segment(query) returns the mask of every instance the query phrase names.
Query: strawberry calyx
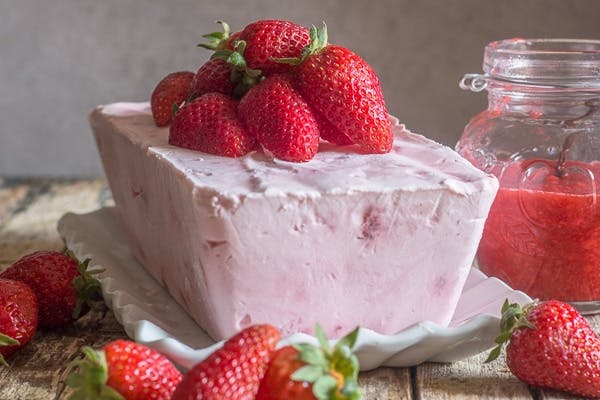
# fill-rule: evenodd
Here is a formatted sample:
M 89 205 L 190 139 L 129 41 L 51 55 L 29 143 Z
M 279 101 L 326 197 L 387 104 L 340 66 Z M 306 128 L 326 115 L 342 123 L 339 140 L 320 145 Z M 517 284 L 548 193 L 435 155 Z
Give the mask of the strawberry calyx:
M 536 300 L 532 303 L 522 306 L 517 303 L 509 303 L 508 299 L 506 299 L 501 310 L 501 319 L 500 324 L 501 332 L 499 336 L 495 338 L 496 347 L 492 349 L 485 362 L 487 363 L 497 359 L 501 352 L 503 347 L 510 339 L 515 331 L 522 329 L 536 329 L 536 326 L 529 321 L 528 318 L 529 312 L 538 304 Z
M 357 380 L 359 369 L 358 359 L 352 351 L 358 335 L 358 327 L 342 338 L 331 348 L 327 339 L 321 327 L 317 325 L 315 331 L 319 346 L 305 343 L 292 345 L 299 351 L 298 357 L 307 365 L 300 368 L 292 374 L 291 380 L 307 382 L 311 384 L 313 393 L 318 400 L 337 400 L 360 399 Z
M 260 82 L 263 78 L 262 72 L 261 70 L 249 68 L 245 59 L 244 54 L 247 44 L 244 40 L 235 40 L 233 43 L 233 50 L 224 48 L 216 50 L 211 57 L 211 59 L 217 58 L 225 60 L 232 67 L 230 81 L 236 84 L 233 94 L 235 98 L 240 98 L 253 86 Z
M 295 66 L 299 65 L 310 56 L 318 53 L 328 45 L 328 36 L 326 23 L 323 21 L 323 27 L 319 29 L 313 24 L 309 30 L 310 44 L 304 47 L 299 58 L 291 57 L 293 58 L 274 58 L 271 60 L 281 63 Z
M 228 40 L 231 36 L 231 30 L 229 26 L 226 22 L 221 20 L 214 21 L 221 25 L 223 29 L 222 33 L 217 31 L 207 34 L 201 36 L 209 41 L 206 43 L 201 43 L 197 45 L 206 49 L 213 50 L 218 50 L 225 49 L 227 45 Z
M 7 335 L 0 333 L 0 346 L 13 346 L 18 345 L 21 343 L 19 341 Z M 9 366 L 2 355 L 1 353 L 0 356 L 0 366 L 4 366 L 8 367 Z
M 92 271 L 88 271 L 88 267 L 91 260 L 88 258 L 81 262 L 80 262 L 70 250 L 66 250 L 65 254 L 73 259 L 77 262 L 77 269 L 80 274 L 73 279 L 72 283 L 76 290 L 78 295 L 77 301 L 72 314 L 73 319 L 78 319 L 85 305 L 86 307 L 93 308 L 97 302 L 103 299 L 101 289 L 101 285 L 97 278 L 94 276 L 105 271 L 101 269 L 97 269 Z
M 86 346 L 81 349 L 85 357 L 74 362 L 74 365 L 79 369 L 67 377 L 66 384 L 75 390 L 69 398 L 71 400 L 85 400 L 89 399 L 108 400 L 124 400 L 124 397 L 113 388 L 107 386 L 108 376 L 108 366 L 104 351 L 97 351 L 90 347 Z

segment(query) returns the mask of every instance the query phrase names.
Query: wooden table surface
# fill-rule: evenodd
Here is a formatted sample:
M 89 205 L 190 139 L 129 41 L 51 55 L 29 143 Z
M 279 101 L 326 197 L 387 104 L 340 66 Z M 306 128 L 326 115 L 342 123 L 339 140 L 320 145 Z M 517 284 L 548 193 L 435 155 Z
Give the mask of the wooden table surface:
M 24 179 L 0 177 L 0 271 L 21 256 L 33 251 L 45 249 L 63 250 L 64 245 L 56 230 L 57 220 L 66 212 L 84 213 L 113 203 L 104 179 Z M 382 368 L 360 374 L 359 384 L 365 399 L 577 399 L 566 394 L 529 387 L 513 377 L 506 367 L 503 358 L 489 364 L 483 364 L 485 353 L 466 360 L 450 364 L 428 363 L 410 368 Z M 67 328 L 55 331 L 39 331 L 31 342 L 9 361 L 11 366 L 7 368 L 0 367 L 0 400 L 67 399 L 69 392 L 63 383 L 70 372 L 70 362 L 78 357 L 80 347 L 84 345 L 99 347 L 112 340 L 127 336 L 111 312 L 94 311 Z M 589 318 L 596 331 L 600 326 L 600 317 Z

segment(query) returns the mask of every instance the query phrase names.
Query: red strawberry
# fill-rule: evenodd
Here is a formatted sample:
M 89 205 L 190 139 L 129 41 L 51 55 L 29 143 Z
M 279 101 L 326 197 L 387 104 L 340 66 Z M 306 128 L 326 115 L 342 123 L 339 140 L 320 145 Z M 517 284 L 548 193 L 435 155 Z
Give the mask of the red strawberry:
M 154 120 L 157 126 L 167 126 L 171 121 L 174 106 L 179 106 L 191 96 L 192 92 L 192 83 L 195 73 L 187 71 L 181 71 L 169 74 L 161 80 L 155 88 L 151 96 L 151 107 Z
M 143 345 L 127 340 L 116 340 L 104 346 L 103 350 L 96 351 L 89 347 L 82 348 L 86 358 L 78 361 L 79 370 L 68 377 L 67 384 L 75 389 L 72 399 L 119 399 L 124 397 L 125 400 L 169 400 L 176 387 L 182 379 L 182 375 L 170 361 L 161 354 Z
M 91 303 L 101 298 L 99 282 L 92 276 L 93 272 L 87 272 L 87 265 L 90 260 L 80 263 L 69 255 L 54 251 L 38 251 L 20 258 L 0 274 L 0 278 L 17 280 L 26 283 L 34 292 L 39 305 L 39 327 L 54 328 L 69 324 L 87 312 Z
M 347 136 L 341 132 L 334 126 L 329 122 L 329 120 L 317 112 L 314 112 L 318 125 L 321 138 L 329 142 L 339 145 L 348 145 L 353 144 L 352 140 Z
M 280 332 L 269 324 L 251 326 L 243 330 L 225 342 L 224 346 L 186 373 L 182 381 L 173 394 L 172 400 L 209 400 L 213 399 L 234 400 L 252 400 L 257 393 L 260 382 L 264 375 L 272 352 L 280 338 Z
M 355 343 L 358 332 L 358 328 L 338 341 L 332 350 L 320 327 L 317 327 L 317 336 L 320 343 L 320 347 L 307 344 L 283 347 L 273 354 L 266 373 L 260 385 L 256 400 L 269 400 L 290 399 L 299 400 L 360 399 L 357 383 L 357 378 L 359 370 L 358 360 L 351 350 Z
M 313 27 L 311 31 L 311 44 L 303 53 L 303 58 L 298 60 L 299 64 L 295 70 L 295 84 L 298 90 L 310 105 L 324 116 L 341 132 L 365 151 L 371 153 L 385 153 L 391 150 L 393 139 L 389 117 L 378 77 L 365 60 L 346 48 L 334 45 L 327 45 L 326 26 L 320 31 Z
M 507 300 L 503 305 L 501 323 L 502 333 L 496 340 L 497 346 L 490 354 L 488 361 L 495 359 L 499 354 L 504 343 L 508 341 L 506 362 L 509 368 L 516 377 L 530 385 L 560 390 L 587 397 L 600 397 L 600 339 L 584 317 L 571 305 L 558 301 L 552 300 L 539 303 L 534 303 L 522 308 L 517 304 L 509 304 Z
M 0 279 L 0 365 L 6 365 L 4 357 L 8 358 L 13 354 L 21 347 L 31 340 L 35 333 L 38 322 L 38 304 L 35 295 L 30 287 L 22 282 L 6 279 Z
M 286 72 L 291 70 L 292 66 L 275 61 L 274 59 L 300 57 L 302 50 L 310 43 L 309 30 L 292 22 L 284 20 L 262 20 L 250 24 L 244 28 L 239 37 L 239 39 L 246 42 L 246 48 L 244 54 L 247 63 L 250 68 L 261 70 L 264 75 Z
M 248 135 L 247 131 L 238 119 L 236 112 L 238 102 L 230 97 L 220 93 L 207 93 L 182 107 L 176 114 L 170 128 L 169 143 L 176 146 L 218 155 L 233 157 L 242 156 L 256 148 L 256 142 L 254 138 Z
M 194 96 L 198 97 L 210 92 L 218 92 L 228 95 L 232 95 L 235 86 L 232 80 L 232 66 L 225 60 L 217 58 L 214 58 L 202 65 L 196 74 L 192 83 Z
M 319 132 L 317 122 L 311 109 L 306 102 L 292 86 L 290 78 L 284 75 L 272 75 L 252 88 L 248 92 L 241 100 L 238 109 L 238 114 L 252 136 L 256 137 L 259 143 L 276 157 L 284 160 L 298 162 L 310 160 L 318 150 L 319 138 Z
M 295 372 L 307 364 L 300 359 L 298 350 L 292 346 L 285 346 L 278 350 L 273 354 L 267 370 L 259 388 L 256 399 L 259 400 L 275 400 L 285 398 L 300 400 L 317 400 L 312 391 L 312 386 L 306 382 L 293 380 L 291 377 Z

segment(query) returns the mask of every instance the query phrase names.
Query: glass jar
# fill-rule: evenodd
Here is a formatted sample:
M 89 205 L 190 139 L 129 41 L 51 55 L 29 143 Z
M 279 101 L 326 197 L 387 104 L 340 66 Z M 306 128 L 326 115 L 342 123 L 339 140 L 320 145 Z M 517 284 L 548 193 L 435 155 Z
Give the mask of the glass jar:
M 457 151 L 479 168 L 496 176 L 500 183 L 500 188 L 489 214 L 477 254 L 477 264 L 486 275 L 498 277 L 515 289 L 522 290 L 534 298 L 569 301 L 585 313 L 600 312 L 600 207 L 598 195 L 600 172 L 600 41 L 551 39 L 511 39 L 488 44 L 485 49 L 483 75 L 468 74 L 460 81 L 461 88 L 474 91 L 488 90 L 488 108 L 473 118 L 466 127 L 456 147 Z

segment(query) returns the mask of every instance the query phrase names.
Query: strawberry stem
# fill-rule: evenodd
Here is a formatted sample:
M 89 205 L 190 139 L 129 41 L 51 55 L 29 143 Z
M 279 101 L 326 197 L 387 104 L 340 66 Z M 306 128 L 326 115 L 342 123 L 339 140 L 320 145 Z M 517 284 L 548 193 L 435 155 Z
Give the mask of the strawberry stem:
M 320 29 L 315 27 L 313 24 L 309 30 L 310 42 L 308 46 L 304 47 L 299 58 L 272 58 L 273 61 L 284 64 L 289 64 L 295 66 L 299 65 L 310 56 L 318 53 L 328 45 L 328 36 L 326 23 L 323 20 L 323 27 Z
M 72 283 L 78 294 L 78 299 L 72 314 L 73 319 L 77 319 L 80 315 L 85 305 L 92 308 L 100 301 L 103 299 L 100 282 L 93 276 L 105 271 L 102 269 L 88 271 L 88 267 L 91 260 L 86 258 L 83 262 L 80 262 L 72 252 L 68 248 L 65 252 L 66 255 L 77 261 L 77 268 L 79 273 L 80 274 L 73 279 Z
M 231 75 L 230 80 L 236 85 L 233 94 L 235 98 L 240 98 L 253 86 L 260 82 L 263 78 L 261 70 L 249 68 L 244 57 L 244 53 L 246 48 L 247 43 L 243 40 L 236 40 L 233 44 L 234 50 L 226 49 L 222 49 L 215 51 L 211 57 L 211 59 L 218 58 L 224 60 L 231 65 Z
M 504 346 L 510 339 L 515 331 L 519 329 L 537 329 L 527 318 L 529 313 L 533 307 L 537 305 L 536 301 L 523 307 L 522 307 L 517 303 L 509 303 L 508 299 L 506 299 L 502 306 L 501 313 L 500 329 L 501 331 L 500 335 L 495 338 L 495 342 L 497 346 L 493 348 L 484 363 L 488 363 L 498 358 Z
M 197 45 L 206 49 L 213 50 L 220 50 L 225 48 L 227 41 L 231 35 L 231 31 L 229 25 L 225 22 L 221 20 L 214 21 L 222 26 L 224 32 L 214 32 L 201 36 L 209 41 L 206 43 L 201 43 Z
M 82 348 L 85 358 L 77 360 L 73 364 L 79 369 L 67 377 L 66 384 L 75 390 L 68 400 L 85 400 L 89 399 L 110 400 L 124 400 L 124 397 L 112 388 L 106 385 L 108 378 L 108 367 L 105 355 L 103 351 L 97 351 L 87 346 Z
M 319 346 L 304 343 L 293 346 L 299 351 L 299 357 L 306 365 L 294 372 L 291 377 L 292 380 L 312 383 L 313 393 L 318 400 L 337 400 L 360 399 L 357 381 L 359 366 L 358 359 L 352 352 L 358 333 L 358 327 L 339 340 L 332 349 L 321 327 L 317 325 L 315 329 L 316 335 L 319 342 Z

